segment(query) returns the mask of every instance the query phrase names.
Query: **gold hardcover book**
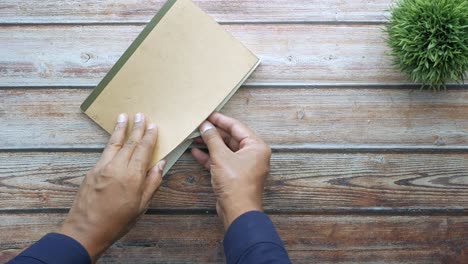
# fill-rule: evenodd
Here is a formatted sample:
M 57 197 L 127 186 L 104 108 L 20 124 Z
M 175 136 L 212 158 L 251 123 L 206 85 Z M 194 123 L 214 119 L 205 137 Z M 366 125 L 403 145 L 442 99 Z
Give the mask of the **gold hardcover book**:
M 155 164 L 162 159 L 167 160 L 165 173 L 191 144 L 197 128 L 213 111 L 219 111 L 223 106 L 259 64 L 259 59 L 190 0 L 169 0 L 148 24 L 81 106 L 82 111 L 109 133 L 112 131 L 119 113 L 128 113 L 131 123 L 135 113 L 144 112 L 148 122 L 157 123 L 159 134 L 151 164 Z

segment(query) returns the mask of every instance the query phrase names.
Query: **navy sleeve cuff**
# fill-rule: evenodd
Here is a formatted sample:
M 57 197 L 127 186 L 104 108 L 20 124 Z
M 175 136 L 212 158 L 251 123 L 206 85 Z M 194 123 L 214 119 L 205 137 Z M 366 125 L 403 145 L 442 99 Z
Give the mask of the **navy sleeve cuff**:
M 51 233 L 46 235 L 34 244 L 32 245 L 15 258 L 8 263 L 29 263 L 26 259 L 31 259 L 31 263 L 37 263 L 39 260 L 41 263 L 50 264 L 90 264 L 91 260 L 89 255 L 83 246 L 78 242 L 72 238 L 62 234 L 55 233 Z
M 274 226 L 269 217 L 265 214 L 259 211 L 251 211 L 243 214 L 234 220 L 229 227 L 224 238 L 223 245 L 227 263 L 238 263 L 239 260 L 243 255 L 248 253 L 250 248 L 260 243 L 265 243 L 274 244 L 276 248 L 285 251 L 284 246 L 279 236 L 276 231 Z

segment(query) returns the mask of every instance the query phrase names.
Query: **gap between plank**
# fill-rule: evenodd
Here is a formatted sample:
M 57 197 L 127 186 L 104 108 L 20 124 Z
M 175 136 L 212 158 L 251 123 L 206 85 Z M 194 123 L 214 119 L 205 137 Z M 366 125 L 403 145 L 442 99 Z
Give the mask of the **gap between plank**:
M 363 208 L 361 209 L 317 209 L 307 210 L 299 209 L 265 210 L 265 213 L 271 215 L 312 215 L 347 216 L 351 215 L 362 216 L 468 216 L 468 209 L 464 208 L 456 209 L 430 208 L 414 209 L 403 209 L 381 208 Z M 216 215 L 216 209 L 149 209 L 145 214 L 152 215 Z M 41 209 L 1 209 L 0 214 L 27 214 L 68 213 L 69 208 L 45 208 Z
M 310 25 L 384 25 L 388 23 L 385 21 L 339 21 L 274 21 L 270 21 L 266 20 L 264 21 L 216 21 L 222 25 L 270 25 L 274 24 L 281 25 L 299 25 L 303 24 Z M 147 22 L 131 21 L 122 22 L 116 21 L 110 22 L 36 22 L 38 23 L 30 22 L 1 22 L 0 27 L 21 26 L 143 26 L 147 24 Z
M 459 153 L 461 154 L 468 153 L 468 146 L 442 146 L 438 147 L 432 146 L 410 146 L 388 145 L 380 145 L 376 146 L 372 145 L 364 145 L 353 147 L 338 145 L 323 145 L 306 144 L 302 145 L 269 145 L 274 153 L 282 153 L 286 152 L 293 153 L 396 153 L 394 154 L 403 153 L 428 154 L 437 153 L 441 154 L 450 153 Z M 82 152 L 83 153 L 99 153 L 103 151 L 103 148 L 95 148 L 91 147 L 89 148 L 10 148 L 0 148 L 0 152 L 9 153 L 44 152 L 76 153 Z M 194 145 L 199 148 L 206 149 L 206 146 Z M 189 152 L 192 147 L 191 146 L 187 152 Z
M 302 89 L 306 88 L 311 89 L 382 89 L 405 90 L 410 90 L 417 91 L 421 90 L 421 84 L 405 83 L 393 83 L 389 84 L 369 83 L 365 83 L 361 84 L 357 83 L 320 83 L 320 84 L 305 82 L 300 82 L 264 83 L 248 82 L 240 86 L 246 88 L 295 88 Z M 81 85 L 73 86 L 71 85 L 63 86 L 57 85 L 59 86 L 0 86 L 0 90 L 5 90 L 28 89 L 35 90 L 58 89 L 66 90 L 69 89 L 93 89 L 97 86 L 87 85 Z M 463 90 L 468 89 L 468 84 L 447 84 L 447 91 L 456 90 Z

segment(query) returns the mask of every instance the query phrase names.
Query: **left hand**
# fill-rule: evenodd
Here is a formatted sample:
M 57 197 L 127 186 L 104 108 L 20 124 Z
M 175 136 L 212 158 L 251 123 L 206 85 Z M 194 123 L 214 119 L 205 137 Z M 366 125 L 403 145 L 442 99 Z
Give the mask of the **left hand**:
M 135 117 L 131 134 L 125 143 L 128 121 L 128 117 L 124 114 L 120 115 L 114 131 L 99 161 L 86 175 L 71 209 L 64 223 L 58 232 L 73 238 L 82 244 L 90 255 L 94 263 L 102 253 L 117 240 L 127 233 L 137 220 L 148 208 L 152 197 L 162 182 L 162 172 L 166 161 L 161 161 L 148 172 L 147 172 L 157 137 L 157 127 L 153 124 L 146 125 L 144 114 L 138 113 Z

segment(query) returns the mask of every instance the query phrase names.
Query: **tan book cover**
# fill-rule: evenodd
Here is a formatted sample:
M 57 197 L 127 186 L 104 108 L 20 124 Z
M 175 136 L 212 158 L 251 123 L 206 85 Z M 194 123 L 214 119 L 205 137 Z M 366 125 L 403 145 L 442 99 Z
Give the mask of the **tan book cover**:
M 161 9 L 93 91 L 81 106 L 82 111 L 109 133 L 113 130 L 118 114 L 124 112 L 128 114 L 131 122 L 135 113 L 144 112 L 148 121 L 158 124 L 159 134 L 151 165 L 164 158 L 168 161 L 165 173 L 190 145 L 193 133 L 204 119 L 212 112 L 221 108 L 259 64 L 258 58 L 190 0 L 169 0 Z

